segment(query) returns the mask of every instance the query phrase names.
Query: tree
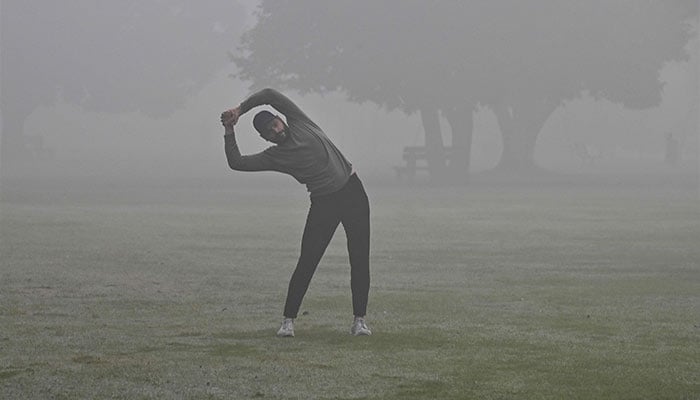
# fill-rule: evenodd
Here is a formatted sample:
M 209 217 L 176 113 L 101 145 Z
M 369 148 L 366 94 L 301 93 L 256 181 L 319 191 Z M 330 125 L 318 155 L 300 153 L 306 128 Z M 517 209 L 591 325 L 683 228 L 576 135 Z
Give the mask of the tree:
M 598 98 L 620 103 L 630 108 L 647 108 L 660 104 L 663 85 L 659 79 L 660 71 L 667 61 L 686 59 L 684 48 L 690 37 L 687 21 L 697 14 L 697 2 L 681 1 L 668 3 L 636 0 L 622 0 L 612 1 L 599 0 L 587 2 L 542 1 L 534 5 L 520 2 L 494 2 L 489 5 L 489 18 L 497 28 L 486 35 L 488 43 L 509 43 L 510 54 L 489 53 L 481 55 L 497 80 L 489 80 L 495 95 L 480 100 L 493 109 L 498 118 L 503 140 L 503 153 L 499 168 L 508 171 L 530 170 L 535 167 L 533 157 L 537 136 L 550 115 L 566 101 L 576 98 L 587 92 Z M 515 24 L 502 17 L 507 13 L 529 15 L 527 23 Z
M 659 104 L 662 87 L 658 73 L 666 61 L 684 59 L 684 47 L 691 33 L 686 22 L 698 14 L 696 1 L 656 2 L 645 0 L 595 0 L 583 2 L 575 0 L 543 0 L 526 2 L 514 0 L 456 2 L 448 1 L 346 1 L 320 2 L 311 0 L 290 2 L 264 0 L 261 4 L 258 25 L 245 35 L 241 55 L 233 59 L 241 70 L 240 76 L 256 86 L 273 85 L 308 92 L 344 91 L 351 101 L 370 101 L 388 109 L 400 109 L 407 113 L 420 112 L 426 129 L 426 145 L 436 147 L 435 114 L 441 112 L 453 128 L 453 144 L 469 152 L 471 137 L 471 113 L 478 104 L 490 107 L 497 116 L 502 132 L 503 152 L 498 169 L 521 172 L 536 169 L 533 158 L 537 135 L 553 111 L 567 101 L 587 93 L 635 108 L 644 108 Z
M 395 1 L 356 3 L 348 1 L 332 2 L 290 2 L 262 1 L 258 25 L 243 37 L 242 54 L 233 59 L 240 69 L 240 77 L 251 82 L 253 86 L 276 86 L 297 90 L 301 93 L 343 90 L 351 101 L 360 102 L 371 101 L 389 110 L 399 109 L 407 113 L 420 112 L 425 130 L 429 165 L 433 174 L 439 174 L 444 170 L 443 145 L 439 127 L 439 95 L 428 89 L 430 76 L 426 72 L 434 69 L 425 54 L 412 54 L 411 48 L 426 49 L 430 47 L 422 29 L 405 29 L 406 25 L 415 27 L 424 14 L 430 11 L 432 3 L 413 0 L 402 1 L 398 13 Z
M 53 104 L 59 97 L 68 102 L 81 105 L 87 110 L 102 112 L 140 112 L 154 117 L 168 115 L 227 63 L 227 51 L 237 42 L 245 16 L 243 7 L 236 2 L 223 1 L 185 2 L 174 0 L 140 0 L 106 1 L 76 0 L 56 2 L 30 2 L 18 0 L 4 0 L 2 4 L 1 39 L 2 56 L 0 106 L 2 110 L 2 171 L 4 175 L 30 157 L 23 131 L 24 120 L 39 106 Z

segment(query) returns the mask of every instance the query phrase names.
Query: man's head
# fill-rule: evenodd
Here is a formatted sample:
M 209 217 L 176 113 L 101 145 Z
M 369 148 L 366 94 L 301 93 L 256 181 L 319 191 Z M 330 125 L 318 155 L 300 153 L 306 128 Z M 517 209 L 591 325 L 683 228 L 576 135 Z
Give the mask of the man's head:
M 273 114 L 268 111 L 261 111 L 256 114 L 253 120 L 253 124 L 255 128 L 264 139 L 276 144 L 280 144 L 288 138 L 289 134 L 287 130 L 287 126 L 280 117 Z

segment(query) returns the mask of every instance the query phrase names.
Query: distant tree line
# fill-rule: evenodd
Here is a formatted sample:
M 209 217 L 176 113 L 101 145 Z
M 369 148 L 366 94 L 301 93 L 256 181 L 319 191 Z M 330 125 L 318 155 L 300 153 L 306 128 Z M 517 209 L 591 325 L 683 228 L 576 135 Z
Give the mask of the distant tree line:
M 26 118 L 39 107 L 52 105 L 59 99 L 80 106 L 89 111 L 118 113 L 139 112 L 156 117 L 171 114 L 217 72 L 230 62 L 227 54 L 237 43 L 245 17 L 244 8 L 235 1 L 217 0 L 194 2 L 171 0 L 141 0 L 95 1 L 91 0 L 45 1 L 3 0 L 0 9 L 0 49 L 1 53 L 0 86 L 0 105 L 2 112 L 2 148 L 0 171 L 5 175 L 18 168 L 29 167 L 32 163 L 28 140 L 23 129 Z M 51 121 L 45 121 L 49 132 Z

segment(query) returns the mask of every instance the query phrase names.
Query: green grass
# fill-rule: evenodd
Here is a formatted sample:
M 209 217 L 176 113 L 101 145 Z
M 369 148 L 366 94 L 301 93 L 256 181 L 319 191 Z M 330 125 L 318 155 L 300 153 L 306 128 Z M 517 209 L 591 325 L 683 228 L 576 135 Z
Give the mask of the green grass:
M 37 398 L 394 399 L 700 399 L 700 208 L 697 199 L 674 196 L 640 196 L 622 191 L 610 194 L 554 189 L 538 191 L 402 188 L 369 188 L 372 205 L 372 287 L 368 320 L 374 336 L 355 339 L 348 334 L 351 317 L 349 274 L 343 231 L 339 229 L 313 280 L 296 325 L 296 339 L 275 338 L 288 280 L 296 260 L 308 200 L 298 194 L 270 193 L 264 198 L 233 192 L 216 199 L 126 201 L 89 198 L 48 201 L 37 195 L 19 202 L 11 196 L 1 203 L 0 270 L 0 398 Z

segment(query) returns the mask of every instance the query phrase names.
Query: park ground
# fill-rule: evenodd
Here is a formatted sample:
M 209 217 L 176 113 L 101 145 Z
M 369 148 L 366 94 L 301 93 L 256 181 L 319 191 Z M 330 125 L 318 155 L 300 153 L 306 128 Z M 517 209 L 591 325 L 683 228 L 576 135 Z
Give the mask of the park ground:
M 700 399 L 700 200 L 693 190 L 653 190 L 643 184 L 604 184 L 523 186 L 478 184 L 462 187 L 437 187 L 424 184 L 367 184 L 372 206 L 372 286 L 368 322 L 374 333 L 371 337 L 350 337 L 351 309 L 348 265 L 342 228 L 338 230 L 316 274 L 304 302 L 293 339 L 275 338 L 289 277 L 295 264 L 308 201 L 301 187 L 292 191 L 230 185 L 222 183 L 135 185 L 124 183 L 24 185 L 14 182 L 4 184 L 0 208 L 0 399 L 161 399 Z

